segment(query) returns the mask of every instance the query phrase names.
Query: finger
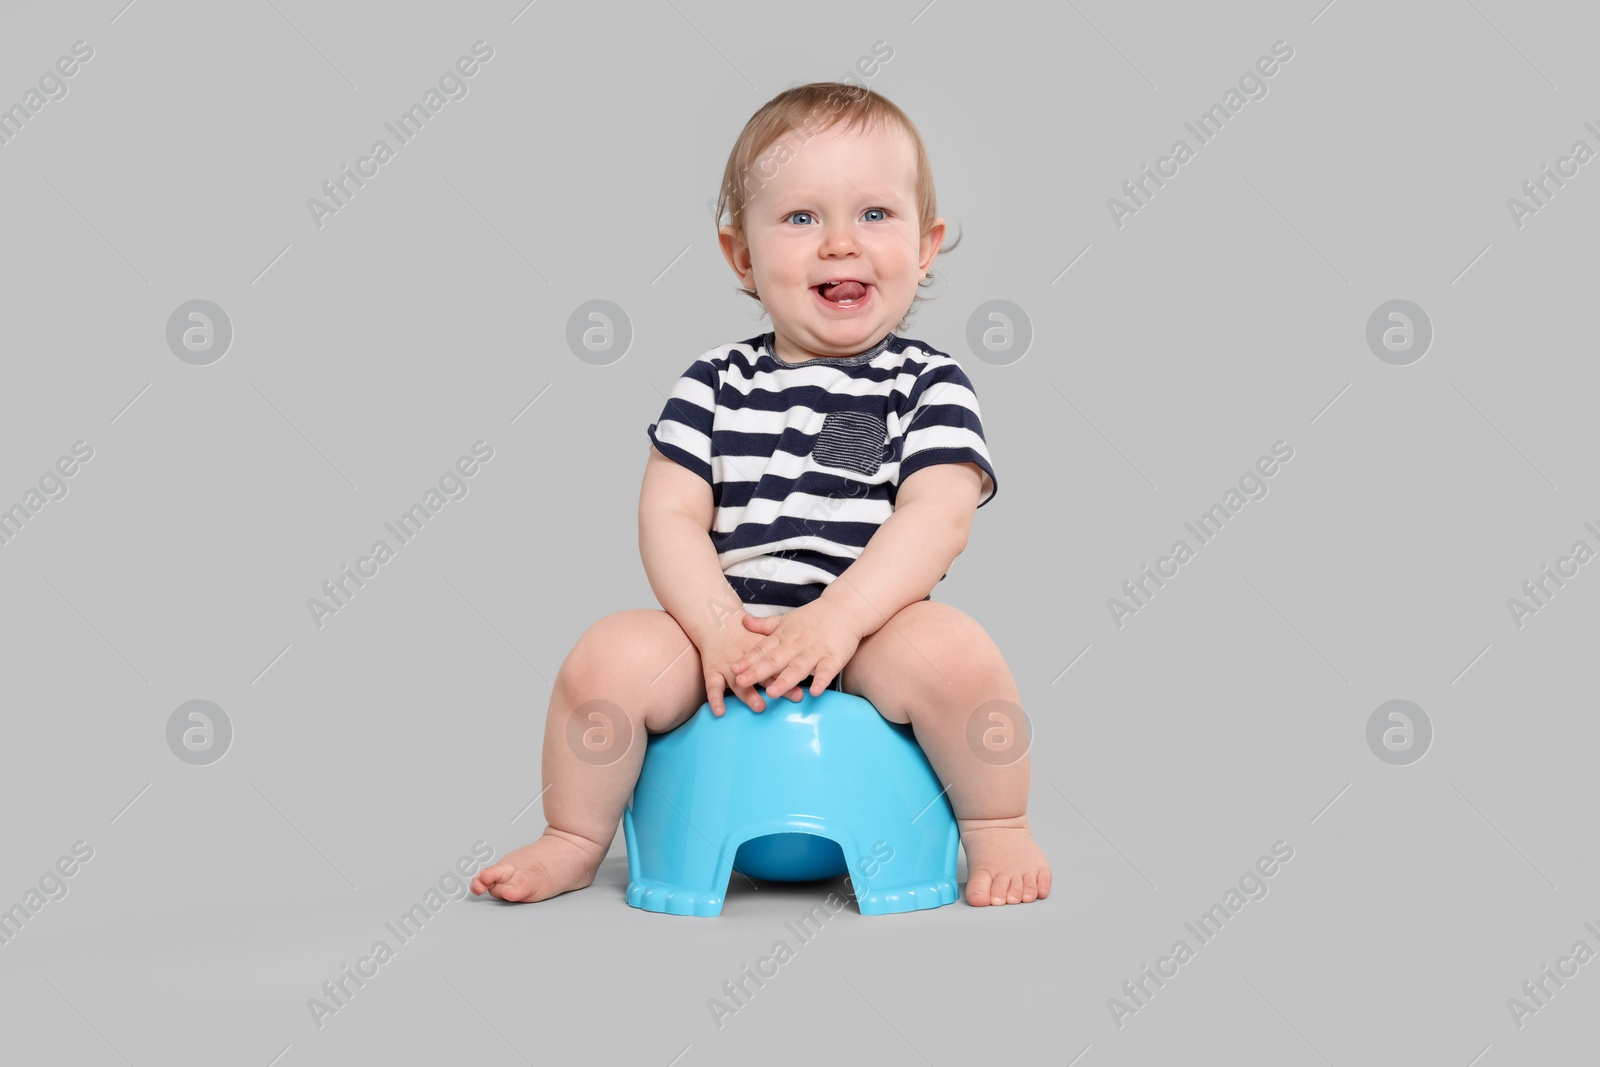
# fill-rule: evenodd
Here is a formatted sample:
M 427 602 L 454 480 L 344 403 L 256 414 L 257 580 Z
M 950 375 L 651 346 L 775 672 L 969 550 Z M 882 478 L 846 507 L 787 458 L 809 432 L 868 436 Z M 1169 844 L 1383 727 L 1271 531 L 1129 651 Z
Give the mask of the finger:
M 764 643 L 753 647 L 742 659 L 731 665 L 731 669 L 735 674 L 735 683 L 741 685 L 754 685 L 763 678 L 770 677 L 779 668 L 774 658 L 775 650 L 763 647 Z
M 831 684 L 837 673 L 837 669 L 831 660 L 823 657 L 815 666 L 813 673 L 813 683 L 810 689 L 811 696 L 820 696 Z
M 774 677 L 761 684 L 768 692 L 772 699 L 787 699 L 798 703 L 803 698 L 805 690 L 798 685 L 792 686 L 780 694 L 773 688 L 776 684 L 778 678 Z
M 708 703 L 714 716 L 721 717 L 725 711 L 723 700 L 723 680 L 720 675 L 707 675 L 705 679 L 705 689 Z
M 777 674 L 772 683 L 767 686 L 768 695 L 782 694 L 797 686 L 798 681 L 806 675 L 812 673 L 813 664 L 809 664 L 802 660 L 797 659 L 792 661 Z
M 744 673 L 748 673 L 766 658 L 772 656 L 780 646 L 779 639 L 769 636 L 753 645 L 737 660 L 731 665 L 735 670 Z
M 747 628 L 759 633 L 770 634 L 780 620 L 780 616 L 757 616 L 747 612 L 743 617 L 743 621 Z
M 754 685 L 746 687 L 744 692 L 740 693 L 741 699 L 754 711 L 759 713 L 765 710 L 765 702 L 761 694 Z
M 757 678 L 766 678 L 765 684 L 767 693 L 787 693 L 800 679 L 811 673 L 811 663 L 803 653 L 796 653 L 794 644 L 783 648 L 774 648 L 750 674 Z

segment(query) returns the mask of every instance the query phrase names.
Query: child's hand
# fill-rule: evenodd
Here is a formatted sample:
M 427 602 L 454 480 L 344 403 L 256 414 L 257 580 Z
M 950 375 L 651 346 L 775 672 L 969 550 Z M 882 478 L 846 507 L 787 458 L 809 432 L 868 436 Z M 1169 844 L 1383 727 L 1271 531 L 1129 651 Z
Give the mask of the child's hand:
M 733 662 L 749 656 L 753 647 L 764 639 L 761 635 L 734 625 L 730 616 L 723 619 L 721 627 L 699 649 L 704 677 L 707 700 L 715 717 L 725 715 L 724 691 L 730 689 L 752 710 L 758 712 L 765 710 L 765 701 L 754 684 L 759 678 L 744 684 L 736 684 Z M 802 691 L 792 684 L 783 695 L 795 703 L 802 699 Z
M 847 616 L 832 604 L 819 599 L 778 616 L 759 617 L 746 613 L 743 617 L 745 628 L 763 636 L 746 655 L 732 663 L 736 685 L 752 684 L 765 677 L 770 681 L 768 692 L 788 693 L 806 674 L 814 675 L 810 695 L 819 696 L 854 655 L 860 640 Z

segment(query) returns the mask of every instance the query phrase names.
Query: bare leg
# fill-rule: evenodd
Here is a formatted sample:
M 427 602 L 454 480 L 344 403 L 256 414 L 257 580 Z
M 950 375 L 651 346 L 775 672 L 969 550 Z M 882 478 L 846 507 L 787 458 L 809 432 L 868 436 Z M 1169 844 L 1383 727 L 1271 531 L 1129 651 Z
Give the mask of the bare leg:
M 956 816 L 968 862 L 967 902 L 977 906 L 1026 903 L 1049 895 L 1051 870 L 1028 827 L 1026 813 L 1031 771 L 1029 755 L 1015 756 L 1030 742 L 1017 687 L 995 644 L 976 622 L 949 605 L 922 600 L 907 606 L 862 642 L 845 670 L 845 690 L 867 698 L 890 721 L 908 723 L 941 783 L 949 783 L 947 795 Z
M 699 654 L 670 615 L 658 609 L 641 609 L 608 615 L 587 630 L 562 664 L 555 681 L 545 727 L 542 761 L 543 807 L 548 825 L 541 837 L 479 872 L 471 884 L 473 894 L 489 893 L 507 901 L 533 902 L 589 886 L 611 843 L 642 766 L 648 732 L 667 732 L 686 720 L 705 700 Z

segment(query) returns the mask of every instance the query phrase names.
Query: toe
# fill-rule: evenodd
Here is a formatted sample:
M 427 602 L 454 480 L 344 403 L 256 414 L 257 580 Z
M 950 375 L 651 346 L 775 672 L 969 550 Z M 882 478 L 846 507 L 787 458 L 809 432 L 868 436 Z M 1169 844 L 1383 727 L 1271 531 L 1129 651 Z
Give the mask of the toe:
M 1049 867 L 1045 865 L 1038 873 L 1038 898 L 1044 898 L 1048 895 L 1051 885 L 1051 871 Z
M 1038 896 L 1037 875 L 1033 872 L 1028 872 L 1023 875 L 1022 881 L 1021 902 L 1033 902 Z
M 992 880 L 992 874 L 983 868 L 970 873 L 966 894 L 967 903 L 974 906 L 986 906 L 991 903 L 990 899 Z
M 1021 876 L 1012 876 L 1009 880 L 1007 889 L 1006 904 L 1019 904 L 1023 902 L 1024 882 Z
M 990 906 L 1003 906 L 1007 901 L 1007 893 L 1009 881 L 1009 876 L 1003 872 L 994 875 L 990 890 Z
M 475 895 L 480 895 L 505 878 L 514 870 L 510 864 L 502 862 L 483 869 L 472 879 L 471 890 Z
M 541 884 L 549 881 L 548 871 L 536 864 L 516 868 L 510 876 L 491 889 L 494 895 L 509 902 L 522 902 L 540 899 L 538 892 Z

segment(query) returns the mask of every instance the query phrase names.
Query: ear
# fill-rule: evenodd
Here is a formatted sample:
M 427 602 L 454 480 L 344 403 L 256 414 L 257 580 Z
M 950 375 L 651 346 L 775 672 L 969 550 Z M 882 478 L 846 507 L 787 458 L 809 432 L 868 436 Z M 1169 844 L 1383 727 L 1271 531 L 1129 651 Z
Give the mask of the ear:
M 743 287 L 750 289 L 754 289 L 754 279 L 748 243 L 742 234 L 738 232 L 730 225 L 719 226 L 719 243 L 724 255 Z
M 940 247 L 946 230 L 945 220 L 941 217 L 936 217 L 928 232 L 921 239 L 919 247 L 919 254 L 920 272 L 925 275 L 928 271 Z

